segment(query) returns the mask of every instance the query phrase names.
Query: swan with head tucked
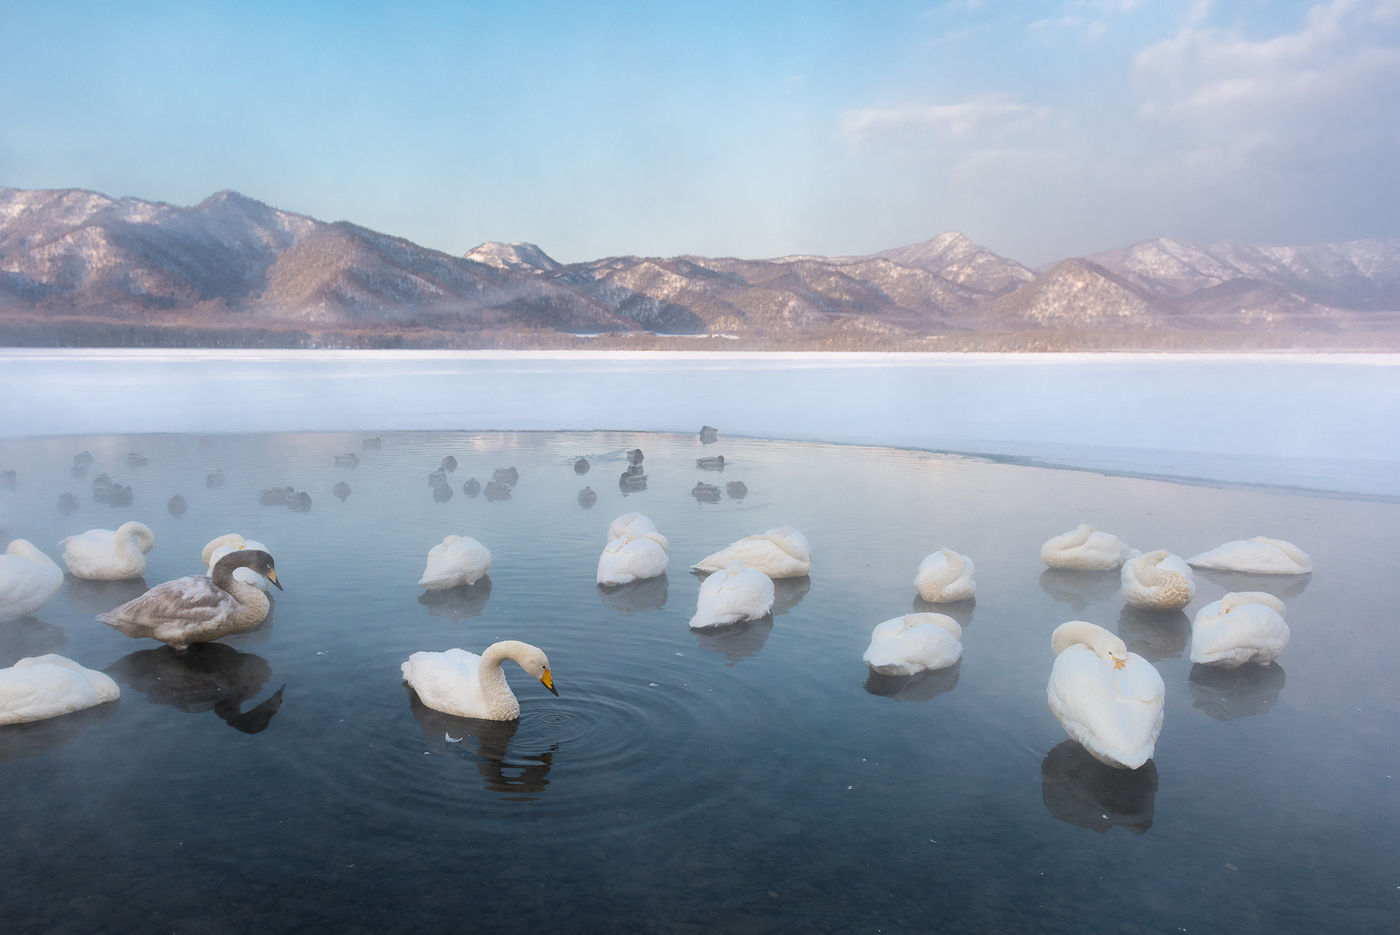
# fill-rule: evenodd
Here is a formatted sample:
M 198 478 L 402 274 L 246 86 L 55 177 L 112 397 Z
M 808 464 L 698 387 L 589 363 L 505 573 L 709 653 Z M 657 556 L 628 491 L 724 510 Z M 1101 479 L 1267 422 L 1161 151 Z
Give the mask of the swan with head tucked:
M 692 565 L 692 571 L 711 573 L 724 569 L 733 561 L 762 573 L 771 579 L 808 576 L 812 566 L 809 542 L 805 535 L 788 524 L 759 534 L 746 537 Z
M 86 668 L 63 656 L 49 654 L 21 659 L 11 667 L 0 669 L 0 725 L 26 723 L 60 716 L 119 699 L 120 691 L 115 681 L 104 673 Z
M 492 563 L 492 554 L 484 545 L 474 538 L 448 534 L 441 543 L 430 549 L 424 570 L 418 582 L 419 586 L 431 591 L 442 590 L 474 584 L 487 573 Z
M 14 539 L 7 548 L 5 554 L 0 555 L 0 623 L 17 620 L 32 614 L 45 604 L 61 587 L 64 575 L 61 568 L 28 540 Z
M 669 543 L 666 537 L 660 533 L 654 522 L 648 517 L 638 512 L 629 512 L 618 517 L 610 523 L 606 536 L 607 541 L 628 537 L 648 539 L 656 543 L 665 551 L 669 552 Z
M 1278 657 L 1289 641 L 1290 632 L 1284 617 L 1284 603 L 1275 596 L 1262 592 L 1232 592 L 1198 610 L 1193 623 L 1190 650 L 1190 662 L 1234 669 L 1246 663 L 1268 665 Z
M 966 600 L 974 597 L 976 588 L 974 579 L 975 567 L 971 559 L 951 549 L 945 547 L 928 555 L 921 561 L 914 579 L 914 586 L 920 598 L 931 603 L 944 603 Z
M 1310 573 L 1314 567 L 1309 555 L 1291 542 L 1257 535 L 1247 540 L 1236 540 L 1227 542 L 1216 548 L 1196 555 L 1187 560 L 1189 565 L 1201 569 L 1261 574 L 1278 574 L 1289 575 Z
M 1163 548 L 1132 558 L 1124 563 L 1120 577 L 1122 594 L 1127 603 L 1136 607 L 1152 610 L 1180 610 L 1190 603 L 1195 593 L 1194 577 L 1190 568 L 1182 558 Z
M 667 550 L 652 539 L 627 535 L 610 540 L 600 555 L 597 567 L 597 583 L 608 587 L 624 585 L 635 581 L 658 577 L 666 572 L 669 562 Z
M 205 545 L 202 551 L 202 561 L 206 568 L 206 574 L 212 576 L 215 565 L 220 558 L 232 551 L 243 549 L 252 549 L 270 551 L 266 545 L 255 540 L 248 539 L 237 533 L 229 533 L 214 539 Z M 246 565 L 237 569 L 234 574 L 236 578 L 258 587 L 265 592 L 269 590 L 270 582 Z
M 264 621 L 270 609 L 270 598 L 256 586 L 237 579 L 233 572 L 239 567 L 249 567 L 281 589 L 272 556 L 263 550 L 244 549 L 230 552 L 217 561 L 212 576 L 188 576 L 159 584 L 137 597 L 96 618 L 134 638 L 148 637 L 163 642 L 177 650 L 183 650 L 193 643 L 207 642 L 254 628 Z
M 953 618 L 937 613 L 911 613 L 879 623 L 872 631 L 871 640 L 862 658 L 878 674 L 905 676 L 928 670 L 944 669 L 959 661 L 962 655 L 961 627 Z
M 513 660 L 528 674 L 537 679 L 556 696 L 548 658 L 540 648 L 521 641 L 507 640 L 492 644 L 480 656 L 458 648 L 440 652 L 421 651 L 413 653 L 401 666 L 402 677 L 428 708 L 456 716 L 498 721 L 516 720 L 520 715 L 519 703 L 507 682 L 501 666 L 506 659 Z
M 1047 687 L 1047 702 L 1053 714 L 1071 738 L 1081 744 L 1095 759 L 1115 768 L 1137 769 L 1150 759 L 1163 722 L 1164 682 L 1155 668 L 1142 657 L 1129 652 L 1121 639 L 1106 629 L 1084 621 L 1070 621 L 1059 626 L 1052 635 L 1052 648 L 1056 655 Z
M 1051 538 L 1042 545 L 1040 553 L 1042 560 L 1048 567 L 1078 570 L 1109 570 L 1118 568 L 1133 554 L 1133 550 L 1113 534 L 1097 530 L 1091 525 L 1081 523 L 1073 530 Z
M 759 570 L 745 566 L 737 561 L 731 561 L 720 571 L 712 574 L 701 583 L 697 598 L 697 611 L 688 623 L 691 629 L 702 629 L 764 618 L 771 612 L 775 597 L 774 585 L 771 578 Z
M 146 554 L 154 547 L 154 535 L 145 524 L 130 520 L 116 530 L 94 529 L 62 539 L 59 544 L 63 551 L 63 559 L 70 573 L 77 577 L 90 580 L 123 580 L 141 577 L 146 571 Z

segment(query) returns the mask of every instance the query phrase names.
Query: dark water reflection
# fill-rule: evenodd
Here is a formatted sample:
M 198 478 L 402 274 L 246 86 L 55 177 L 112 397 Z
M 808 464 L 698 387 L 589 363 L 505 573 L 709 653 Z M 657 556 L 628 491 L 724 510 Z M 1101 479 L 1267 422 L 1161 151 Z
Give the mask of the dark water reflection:
M 0 727 L 0 906 L 7 932 L 533 931 L 774 932 L 1384 931 L 1394 926 L 1394 777 L 1400 770 L 1400 688 L 1393 676 L 1400 504 L 1124 478 L 906 451 L 719 438 L 707 446 L 691 432 L 669 436 L 626 433 L 385 432 L 370 446 L 360 434 L 45 438 L 0 443 L 0 469 L 16 469 L 16 490 L 0 490 L 5 528 L 49 551 L 63 536 L 135 518 L 156 534 L 144 580 L 103 585 L 72 579 L 33 617 L 0 625 L 0 662 L 54 650 L 117 678 L 121 701 L 22 729 Z M 1108 770 L 1067 739 L 1044 701 L 1053 627 L 1078 617 L 1115 631 L 1156 666 L 1166 685 L 1164 725 L 1152 763 L 1137 772 Z M 1196 600 L 1175 615 L 1124 611 L 1115 573 L 1057 573 L 1039 562 L 1040 543 L 1083 520 L 1182 553 L 1266 531 L 1307 548 L 1319 569 L 1309 578 L 1199 574 Z M 269 543 L 284 585 L 269 623 L 182 655 L 92 619 L 155 583 L 199 572 L 203 544 L 232 531 Z M 911 610 L 913 571 L 935 542 L 954 543 L 978 565 L 976 602 L 920 606 L 964 625 L 963 660 L 954 668 L 905 679 L 873 678 L 861 658 L 875 624 Z M 559 697 L 507 663 L 523 717 L 507 725 L 460 720 L 415 706 L 398 667 L 413 651 L 484 647 L 513 637 L 548 652 Z M 812 577 L 777 582 L 773 616 L 716 632 L 688 629 L 700 581 L 683 569 L 735 540 L 790 522 L 812 542 Z M 1284 595 L 1292 640 L 1278 664 L 1229 672 L 1188 663 L 1189 619 L 1229 587 Z M 610 520 L 633 509 L 649 515 L 671 542 L 668 577 L 600 590 L 594 573 Z M 450 533 L 475 537 L 494 553 L 489 583 L 431 595 L 416 586 L 426 551 Z M 435 503 L 423 478 L 451 455 L 453 485 L 518 467 L 508 500 L 464 495 Z M 692 494 L 705 453 L 742 467 L 748 496 L 698 504 Z M 315 496 L 307 511 L 259 507 L 259 493 L 275 483 Z M 104 472 L 133 488 L 128 506 L 93 502 L 90 479 Z M 634 448 L 645 451 L 645 487 L 612 485 Z M 589 458 L 596 503 L 580 510 L 578 457 Z M 355 451 L 352 497 L 329 493 L 348 473 L 334 458 Z M 73 478 L 69 465 L 84 450 L 94 459 L 85 478 Z M 176 490 L 189 502 L 178 519 L 165 506 Z M 79 503 L 68 516 L 54 508 L 65 492 Z M 135 449 L 150 459 L 135 471 L 124 460 Z

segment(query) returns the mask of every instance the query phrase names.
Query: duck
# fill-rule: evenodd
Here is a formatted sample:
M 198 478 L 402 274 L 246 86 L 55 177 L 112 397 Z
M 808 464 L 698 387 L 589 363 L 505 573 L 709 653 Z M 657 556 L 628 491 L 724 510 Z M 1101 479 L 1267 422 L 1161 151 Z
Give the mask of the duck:
M 1116 769 L 1138 769 L 1150 760 L 1163 723 L 1165 684 L 1156 669 L 1142 657 L 1128 651 L 1122 639 L 1102 627 L 1085 621 L 1069 621 L 1056 627 L 1050 643 L 1056 656 L 1047 687 L 1047 703 L 1062 728 L 1097 760 Z
M 1132 606 L 1152 610 L 1180 610 L 1190 603 L 1195 593 L 1194 577 L 1190 567 L 1181 557 L 1162 548 L 1135 557 L 1125 562 L 1120 575 L 1121 591 L 1126 602 Z
M 63 559 L 70 573 L 76 577 L 91 580 L 126 580 L 143 576 L 146 569 L 146 554 L 151 551 L 155 543 L 152 531 L 142 522 L 130 521 L 123 524 L 116 530 L 92 529 L 61 540 L 59 545 L 63 550 Z
M 1095 529 L 1092 525 L 1081 523 L 1075 529 L 1051 538 L 1042 545 L 1040 553 L 1043 562 L 1050 568 L 1097 571 L 1118 569 L 1135 551 L 1113 534 Z
M 961 627 L 954 619 L 944 614 L 925 612 L 907 614 L 880 623 L 872 631 L 870 643 L 862 658 L 873 671 L 882 675 L 905 676 L 925 671 L 944 669 L 957 663 L 962 657 Z
M 116 682 L 104 673 L 84 667 L 72 660 L 56 654 L 47 654 L 42 656 L 21 658 L 11 667 L 0 669 L 0 725 L 20 724 L 53 718 L 117 700 L 121 693 Z
M 669 552 L 669 543 L 666 537 L 660 533 L 654 522 L 650 518 L 639 512 L 629 512 L 616 517 L 609 525 L 606 536 L 608 541 L 624 537 L 645 538 L 655 542 L 664 550 Z
M 701 583 L 697 599 L 697 611 L 688 623 L 691 629 L 702 629 L 764 618 L 770 613 L 774 602 L 774 581 L 764 572 L 731 560 L 720 572 L 712 574 Z
M 443 590 L 466 585 L 473 585 L 485 575 L 492 563 L 492 555 L 489 549 L 475 538 L 455 535 L 447 535 L 440 543 L 429 550 L 424 570 L 418 582 L 419 586 L 430 591 Z
M 597 583 L 608 588 L 660 576 L 666 572 L 669 561 L 668 550 L 654 539 L 638 535 L 624 535 L 609 541 L 600 556 L 597 567 Z
M 216 562 L 229 552 L 247 548 L 271 552 L 267 546 L 255 540 L 248 539 L 237 533 L 230 533 L 215 538 L 206 544 L 202 550 L 201 559 L 206 569 L 206 574 L 212 576 Z M 239 580 L 255 585 L 265 592 L 269 590 L 269 581 L 250 567 L 241 567 L 235 571 L 234 576 Z
M 723 470 L 725 465 L 725 460 L 723 455 L 717 455 L 713 456 L 706 456 L 696 459 L 696 463 L 697 467 L 703 470 Z
M 805 535 L 789 525 L 783 525 L 760 534 L 748 536 L 733 543 L 729 546 L 702 559 L 692 566 L 692 571 L 710 573 L 726 568 L 730 563 L 736 561 L 773 579 L 803 577 L 810 573 L 812 565 L 809 543 Z
M 272 556 L 264 550 L 245 548 L 231 551 L 217 561 L 211 576 L 187 576 L 162 583 L 108 612 L 98 615 L 97 619 L 134 638 L 152 638 L 181 651 L 194 643 L 208 642 L 252 629 L 265 620 L 271 606 L 269 597 L 257 587 L 240 580 L 233 574 L 240 567 L 249 567 L 281 590 Z
M 61 588 L 64 577 L 62 569 L 51 559 L 28 540 L 16 539 L 10 542 L 4 554 L 0 556 L 0 623 L 17 620 L 32 614 L 42 607 Z
M 1310 573 L 1314 567 L 1309 555 L 1291 542 L 1257 535 L 1247 540 L 1234 540 L 1190 558 L 1186 561 L 1190 566 L 1202 569 L 1262 574 L 1297 575 Z
M 931 603 L 944 603 L 972 599 L 975 595 L 976 586 L 973 578 L 975 567 L 971 559 L 951 549 L 945 547 L 928 555 L 921 561 L 914 579 L 914 586 L 920 598 Z
M 1267 665 L 1276 660 L 1289 641 L 1290 632 L 1283 615 L 1285 610 L 1283 602 L 1273 595 L 1263 592 L 1231 592 L 1198 610 L 1193 623 L 1189 654 L 1191 662 L 1233 670 L 1247 663 Z
M 401 666 L 403 681 L 411 687 L 425 706 L 455 716 L 497 721 L 514 721 L 520 717 L 520 706 L 502 671 L 502 663 L 507 659 L 515 661 L 524 671 L 537 679 L 555 696 L 559 694 L 553 683 L 549 660 L 539 647 L 517 640 L 493 642 L 480 656 L 457 647 L 441 652 L 421 651 L 413 653 Z

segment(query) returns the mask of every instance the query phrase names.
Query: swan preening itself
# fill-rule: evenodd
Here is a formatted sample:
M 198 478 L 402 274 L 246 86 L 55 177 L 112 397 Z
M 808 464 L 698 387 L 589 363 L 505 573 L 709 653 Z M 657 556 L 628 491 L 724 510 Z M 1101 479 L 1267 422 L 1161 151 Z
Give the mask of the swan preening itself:
M 609 527 L 609 540 L 598 560 L 596 579 L 598 584 L 605 586 L 618 586 L 663 575 L 667 569 L 669 561 L 667 540 L 658 532 L 650 519 L 637 512 L 618 517 Z
M 59 544 L 63 551 L 63 559 L 70 573 L 77 577 L 90 580 L 123 580 L 141 577 L 146 571 L 146 555 L 154 546 L 154 534 L 145 524 L 135 521 L 123 523 L 117 530 L 94 529 L 63 539 Z
M 1189 565 L 1201 569 L 1261 574 L 1308 574 L 1314 569 L 1309 555 L 1297 546 L 1285 540 L 1257 536 L 1246 540 L 1236 540 L 1227 542 L 1216 548 L 1196 555 L 1187 560 Z
M 1189 566 L 1182 558 L 1163 548 L 1133 558 L 1125 562 L 1121 574 L 1121 591 L 1126 602 L 1135 607 L 1152 610 L 1180 610 L 1190 603 L 1195 593 L 1194 577 Z
M 1234 669 L 1246 663 L 1269 664 L 1277 658 L 1289 641 L 1290 633 L 1283 616 L 1285 604 L 1273 595 L 1262 592 L 1232 592 L 1198 610 L 1193 623 L 1190 650 L 1190 662 Z
M 427 590 L 444 590 L 460 586 L 475 584 L 490 568 L 492 561 L 491 551 L 474 538 L 448 534 L 441 543 L 429 550 L 424 571 L 417 584 Z
M 1059 626 L 1052 635 L 1051 645 L 1056 656 L 1047 688 L 1047 699 L 1050 709 L 1065 731 L 1099 761 L 1117 768 L 1137 769 L 1150 759 L 1163 722 L 1164 682 L 1155 668 L 1139 655 L 1129 652 L 1121 639 L 1106 629 L 1084 621 L 1070 621 Z
M 237 533 L 229 533 L 214 539 L 205 545 L 202 551 L 202 561 L 206 568 L 206 574 L 212 576 L 216 562 L 229 552 L 243 549 L 269 550 L 267 546 L 255 540 L 248 539 Z M 270 585 L 268 580 L 248 566 L 237 568 L 234 574 L 237 579 L 254 585 L 266 592 Z
M 186 649 L 190 644 L 216 640 L 224 636 L 249 630 L 263 622 L 270 609 L 270 599 L 258 587 L 235 578 L 236 568 L 249 567 L 281 589 L 271 554 L 261 550 L 243 549 L 229 552 L 216 562 L 212 576 L 188 576 L 159 584 L 137 597 L 96 618 L 134 638 L 148 637 L 165 643 L 178 650 Z
M 509 686 L 502 670 L 502 663 L 508 659 L 515 661 L 528 674 L 536 678 L 554 695 L 559 695 L 553 684 L 548 657 L 537 647 L 514 639 L 491 644 L 480 656 L 458 648 L 440 652 L 416 651 L 401 666 L 402 678 L 416 693 L 425 706 L 455 716 L 498 721 L 516 720 L 520 715 L 519 702 Z
M 63 585 L 63 570 L 45 554 L 26 539 L 14 539 L 0 558 L 0 623 L 17 620 L 32 614 L 45 604 Z
M 1075 529 L 1047 540 L 1041 547 L 1040 554 L 1043 561 L 1048 567 L 1078 570 L 1109 570 L 1119 568 L 1134 551 L 1113 534 L 1097 530 L 1089 524 L 1079 524 Z
M 975 567 L 971 559 L 949 548 L 942 548 L 926 556 L 920 563 L 914 579 L 914 586 L 920 598 L 929 603 L 945 603 L 974 598 L 976 586 L 974 579 Z
M 883 675 L 912 675 L 923 671 L 947 668 L 960 660 L 962 655 L 961 626 L 949 616 L 936 613 L 911 613 L 879 623 L 872 632 L 870 643 L 862 658 L 876 672 Z
M 707 577 L 701 584 L 697 598 L 697 611 L 688 623 L 691 629 L 702 629 L 759 619 L 771 613 L 775 595 L 773 580 L 763 572 L 743 565 L 737 561 L 731 561 L 725 568 Z
M 724 569 L 733 561 L 760 572 L 771 579 L 807 576 L 811 570 L 810 546 L 804 534 L 788 525 L 738 540 L 729 546 L 702 559 L 691 567 L 693 571 L 712 573 Z
M 60 655 L 49 654 L 21 659 L 11 667 L 0 669 L 0 725 L 19 724 L 61 716 L 119 699 L 120 691 L 115 681 L 101 672 L 85 668 L 77 663 Z

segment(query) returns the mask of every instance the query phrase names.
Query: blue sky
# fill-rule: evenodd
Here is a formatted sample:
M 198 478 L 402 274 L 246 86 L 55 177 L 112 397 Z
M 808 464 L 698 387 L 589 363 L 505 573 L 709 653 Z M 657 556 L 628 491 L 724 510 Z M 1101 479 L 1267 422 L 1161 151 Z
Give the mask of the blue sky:
M 51 0 L 0 6 L 0 186 L 83 189 L 190 205 L 224 188 L 325 220 L 348 220 L 457 255 L 486 240 L 531 240 L 564 262 L 621 254 L 766 256 L 868 253 L 957 229 L 995 251 L 1034 265 L 1165 235 L 1200 242 L 1306 243 L 1400 234 L 1400 0 L 1325 0 L 1318 2 L 1123 0 L 772 3 L 71 3 Z

